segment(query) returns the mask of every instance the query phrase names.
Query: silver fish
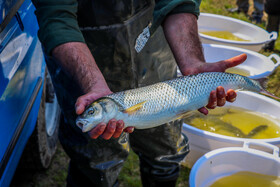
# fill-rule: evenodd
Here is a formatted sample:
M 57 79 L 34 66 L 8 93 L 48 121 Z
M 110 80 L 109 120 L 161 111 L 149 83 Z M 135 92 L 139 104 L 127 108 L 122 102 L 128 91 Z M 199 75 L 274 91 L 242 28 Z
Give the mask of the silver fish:
M 210 72 L 176 78 L 168 81 L 158 83 L 144 87 L 124 91 L 111 94 L 97 100 L 88 107 L 82 115 L 78 116 L 76 121 L 76 125 L 81 128 L 83 132 L 89 131 L 101 122 L 108 123 L 109 119 L 123 120 L 126 126 L 124 127 L 133 126 L 137 129 L 143 129 L 155 127 L 168 122 L 185 117 L 188 113 L 190 111 L 196 110 L 207 105 L 209 97 L 211 91 L 216 89 L 219 86 L 223 86 L 226 90 L 230 89 L 239 90 L 247 90 L 255 92 L 261 92 L 264 94 L 269 95 L 270 93 L 266 92 L 257 81 L 248 78 L 240 75 L 220 72 Z

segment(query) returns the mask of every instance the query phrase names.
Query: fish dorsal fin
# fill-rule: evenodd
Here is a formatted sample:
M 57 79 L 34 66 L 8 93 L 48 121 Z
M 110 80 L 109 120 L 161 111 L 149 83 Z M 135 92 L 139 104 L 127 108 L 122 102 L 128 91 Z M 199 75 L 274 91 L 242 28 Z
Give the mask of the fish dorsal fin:
M 125 111 L 124 109 L 124 113 L 132 114 L 136 112 L 142 108 L 145 102 L 146 104 L 146 101 L 145 101 L 142 102 L 137 104 L 131 107 L 126 109 Z

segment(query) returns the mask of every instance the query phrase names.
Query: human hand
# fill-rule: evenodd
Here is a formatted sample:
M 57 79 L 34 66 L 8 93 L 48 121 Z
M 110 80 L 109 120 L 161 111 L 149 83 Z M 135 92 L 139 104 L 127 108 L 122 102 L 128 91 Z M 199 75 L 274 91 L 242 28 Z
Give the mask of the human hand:
M 177 14 L 171 14 L 165 18 L 163 25 L 164 33 L 167 40 L 172 51 L 176 61 L 183 75 L 188 75 L 206 72 L 224 72 L 228 68 L 233 67 L 240 64 L 246 60 L 247 56 L 246 54 L 240 55 L 227 60 L 223 60 L 215 63 L 205 63 L 202 47 L 199 38 L 197 21 L 197 17 L 193 14 L 187 13 L 179 13 Z M 214 108 L 217 106 L 222 106 L 225 104 L 226 100 L 231 102 L 235 100 L 237 94 L 232 90 L 228 90 L 226 94 L 222 87 L 218 87 L 216 91 L 212 91 L 210 95 L 209 102 L 206 108 Z M 209 111 L 204 107 L 198 110 L 206 115 Z
M 246 54 L 242 54 L 226 60 L 224 60 L 213 63 L 198 62 L 194 64 L 190 67 L 181 67 L 180 69 L 183 75 L 188 75 L 206 72 L 225 72 L 226 69 L 236 66 L 242 63 L 246 60 L 247 56 Z M 199 109 L 200 112 L 206 115 L 208 114 L 208 112 L 207 108 L 209 109 L 213 109 L 217 106 L 224 106 L 227 100 L 229 102 L 234 102 L 236 98 L 237 94 L 234 90 L 230 89 L 225 93 L 224 87 L 220 86 L 215 90 L 213 90 L 210 94 L 208 105 Z
M 52 50 L 52 55 L 55 59 L 55 63 L 62 68 L 63 71 L 67 73 L 71 77 L 73 77 L 73 79 L 80 88 L 82 92 L 86 94 L 78 98 L 75 105 L 76 113 L 77 115 L 81 115 L 84 111 L 86 107 L 99 98 L 112 93 L 107 84 L 104 78 L 95 61 L 95 60 L 86 44 L 82 42 L 69 42 L 59 45 Z M 100 124 L 89 132 L 89 135 L 93 138 L 98 138 L 101 134 L 104 139 L 108 139 L 112 137 L 118 138 L 122 131 L 132 132 L 134 128 L 130 127 L 124 129 L 124 125 L 123 121 L 119 121 L 115 123 L 114 120 L 107 123 L 110 125 L 104 124 Z
M 103 123 L 99 124 L 89 132 L 89 136 L 93 139 L 97 139 L 100 135 L 103 138 L 107 140 L 111 138 L 111 137 L 118 138 L 124 130 L 124 132 L 132 133 L 134 129 L 134 127 L 128 127 L 124 129 L 124 121 L 120 120 L 111 119 L 108 123 L 109 124 Z M 92 91 L 78 98 L 75 105 L 76 113 L 77 115 L 81 115 L 84 111 L 88 105 L 89 105 L 94 101 L 104 96 L 112 93 L 110 89 L 106 86 L 104 86 L 104 87 L 100 89 L 95 89 L 99 91 Z

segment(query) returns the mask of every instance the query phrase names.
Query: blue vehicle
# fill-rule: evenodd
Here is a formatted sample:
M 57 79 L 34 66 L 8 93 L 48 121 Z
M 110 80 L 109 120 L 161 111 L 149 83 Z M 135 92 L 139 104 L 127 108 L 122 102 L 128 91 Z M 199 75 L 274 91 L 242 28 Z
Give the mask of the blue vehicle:
M 36 18 L 34 14 L 35 9 L 30 0 L 4 0 L 0 2 L 1 13 L 0 20 L 0 186 L 3 187 L 9 186 L 20 160 L 24 159 L 23 163 L 30 167 L 45 168 L 49 166 L 56 149 L 57 138 L 60 112 L 49 75 L 48 75 L 41 46 L 37 36 L 38 27 Z

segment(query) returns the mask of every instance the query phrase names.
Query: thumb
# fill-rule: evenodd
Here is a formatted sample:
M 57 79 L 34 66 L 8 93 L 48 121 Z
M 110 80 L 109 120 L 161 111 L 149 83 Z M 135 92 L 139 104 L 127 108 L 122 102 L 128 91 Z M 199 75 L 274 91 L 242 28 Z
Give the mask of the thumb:
M 77 115 L 81 115 L 85 109 L 85 107 L 86 106 L 82 105 L 79 104 L 75 106 L 75 110 Z
M 87 106 L 92 103 L 95 99 L 92 95 L 88 94 L 85 95 L 81 96 L 77 99 L 77 100 L 75 104 L 75 106 L 76 114 L 78 115 L 82 114 Z
M 109 90 L 108 92 L 104 92 L 98 93 L 94 92 L 90 92 L 86 94 L 79 97 L 76 102 L 75 106 L 76 114 L 79 115 L 83 113 L 86 107 L 96 100 L 105 95 L 107 95 L 111 93 L 113 93 Z
M 86 105 L 83 99 L 84 98 L 79 97 L 77 101 L 76 100 L 75 109 L 77 115 L 78 115 L 82 114 L 85 109 Z
M 239 55 L 223 61 L 220 61 L 221 65 L 222 68 L 223 66 L 224 71 L 229 68 L 236 66 L 242 63 L 247 59 L 247 56 L 244 52 L 243 54 Z

